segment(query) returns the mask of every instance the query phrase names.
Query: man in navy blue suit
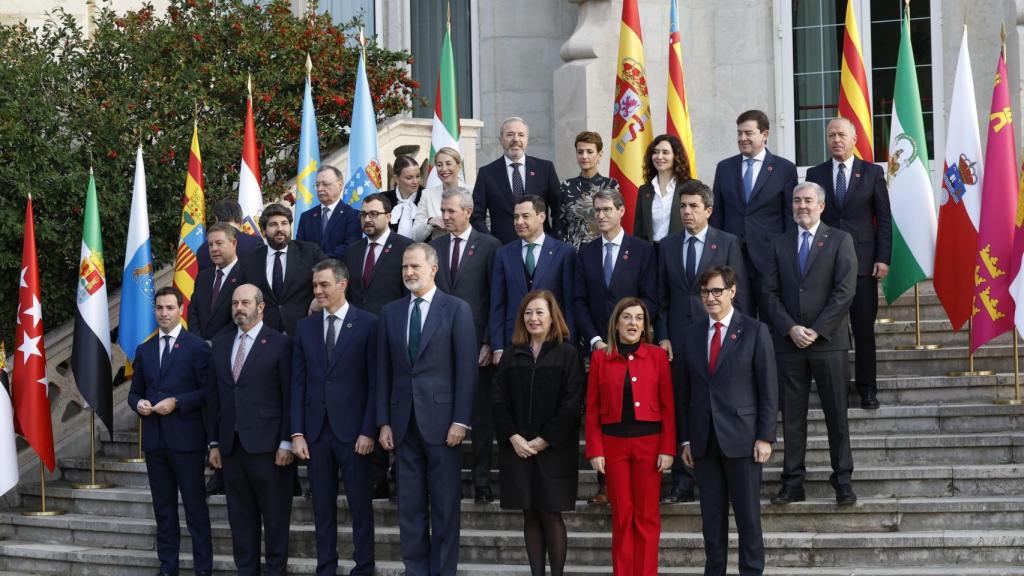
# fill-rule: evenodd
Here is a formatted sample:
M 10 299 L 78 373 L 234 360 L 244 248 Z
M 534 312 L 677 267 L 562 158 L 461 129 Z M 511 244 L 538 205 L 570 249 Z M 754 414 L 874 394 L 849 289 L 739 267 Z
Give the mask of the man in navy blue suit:
M 732 501 L 739 539 L 739 573 L 743 576 L 761 575 L 764 568 L 764 549 L 760 518 L 760 490 L 762 466 L 769 459 L 775 438 L 778 404 L 778 382 L 772 337 L 767 326 L 735 309 L 732 304 L 736 294 L 736 276 L 731 268 L 715 266 L 705 271 L 699 279 L 701 297 L 707 314 L 704 320 L 690 325 L 678 353 L 682 361 L 676 364 L 677 422 L 685 423 L 677 428 L 683 459 L 695 470 L 699 486 L 706 559 L 705 575 L 725 576 L 728 550 L 728 506 Z
M 226 331 L 215 337 L 212 343 L 208 408 L 210 443 L 209 462 L 214 469 L 223 469 L 228 516 L 232 534 L 233 554 L 237 573 L 243 576 L 260 575 L 261 523 L 264 539 L 266 571 L 267 576 L 284 576 L 287 570 L 290 515 L 292 505 L 293 463 L 290 420 L 292 343 L 289 337 L 265 325 L 263 321 L 264 303 L 262 293 L 254 284 L 244 284 L 234 290 L 232 298 L 233 319 L 238 327 L 236 331 Z
M 377 339 L 377 317 L 350 305 L 344 297 L 350 276 L 347 267 L 340 261 L 329 259 L 314 265 L 312 282 L 316 301 L 323 310 L 299 321 L 294 340 L 292 379 L 291 414 L 293 452 L 299 458 L 307 461 L 315 521 L 318 576 L 334 576 L 338 565 L 337 536 L 337 498 L 340 467 L 352 520 L 355 566 L 349 574 L 356 576 L 374 574 L 374 525 L 370 483 L 371 457 L 377 435 L 375 397 Z
M 725 159 L 718 163 L 713 184 L 714 208 L 710 221 L 711 226 L 737 236 L 742 241 L 746 276 L 745 281 L 749 283 L 753 294 L 760 294 L 764 263 L 770 255 L 769 247 L 774 237 L 794 228 L 791 208 L 792 192 L 797 183 L 797 172 L 793 163 L 768 151 L 766 147 L 770 125 L 766 114 L 759 110 L 749 110 L 737 117 L 737 143 L 740 154 Z M 751 298 L 742 309 L 745 314 L 757 316 L 757 298 Z M 743 298 L 742 285 L 739 294 Z
M 438 290 L 433 280 L 438 268 L 437 251 L 429 244 L 414 243 L 403 254 L 403 279 L 411 294 L 384 306 L 378 327 L 379 337 L 377 395 L 377 422 L 380 427 L 380 442 L 385 450 L 397 449 L 397 484 L 401 551 L 407 574 L 411 576 L 455 576 L 458 566 L 461 456 L 461 444 L 471 423 L 477 377 L 477 346 L 472 314 L 468 303 Z
M 223 199 L 214 204 L 212 208 L 214 223 L 223 223 L 230 226 L 236 230 L 236 256 L 240 259 L 244 257 L 250 252 L 264 245 L 261 238 L 242 232 L 241 228 L 242 210 L 236 199 Z M 213 267 L 214 263 L 208 246 L 199 250 L 196 257 L 200 271 Z
M 136 352 L 128 405 L 142 417 L 142 439 L 157 529 L 157 550 L 161 575 L 177 575 L 179 570 L 180 528 L 178 512 L 178 494 L 180 490 L 188 530 L 192 540 L 194 570 L 197 575 L 209 575 L 212 571 L 212 545 L 210 519 L 205 497 L 204 478 L 206 441 L 202 418 L 202 409 L 206 400 L 210 353 L 207 343 L 181 328 L 183 296 L 175 287 L 163 287 L 154 296 L 155 313 L 159 330 L 157 336 L 139 345 Z
M 505 345 L 510 344 L 520 302 L 531 290 L 550 289 L 558 301 L 564 303 L 563 313 L 571 333 L 575 335 L 573 307 L 570 300 L 573 295 L 575 252 L 571 246 L 545 234 L 544 229 L 547 219 L 546 202 L 538 196 L 528 195 L 516 201 L 514 214 L 515 228 L 518 239 L 502 246 L 496 254 L 491 285 L 491 311 L 490 315 L 491 345 L 494 351 L 493 364 L 498 365 Z
M 316 181 L 316 190 L 320 205 L 302 213 L 300 217 L 295 239 L 301 241 L 313 242 L 319 245 L 326 256 L 344 261 L 345 251 L 348 245 L 358 240 L 361 236 L 361 228 L 357 212 L 351 207 L 340 201 L 344 183 L 341 171 L 334 166 L 324 165 L 319 168 Z
M 504 152 L 502 157 L 479 169 L 473 192 L 474 202 L 474 212 L 471 220 L 473 227 L 482 232 L 491 234 L 504 244 L 514 241 L 517 236 L 513 220 L 514 207 L 526 194 L 541 197 L 550 209 L 550 214 L 544 228 L 550 232 L 550 223 L 557 220 L 560 208 L 559 181 L 552 162 L 526 155 L 529 138 L 529 127 L 521 117 L 511 117 L 502 122 L 499 139 Z M 488 214 L 490 218 L 490 229 L 486 228 Z

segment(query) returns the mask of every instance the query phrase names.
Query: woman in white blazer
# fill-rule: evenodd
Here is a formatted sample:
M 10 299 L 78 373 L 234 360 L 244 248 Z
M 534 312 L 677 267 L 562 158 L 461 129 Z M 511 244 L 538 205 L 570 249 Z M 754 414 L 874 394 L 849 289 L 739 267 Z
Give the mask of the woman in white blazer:
M 412 231 L 412 238 L 419 242 L 427 242 L 447 233 L 443 225 L 441 214 L 442 195 L 445 190 L 459 188 L 459 178 L 462 168 L 462 158 L 458 151 L 449 147 L 444 147 L 436 152 L 434 162 L 434 169 L 441 181 L 440 185 L 430 187 L 424 190 L 418 203 Z

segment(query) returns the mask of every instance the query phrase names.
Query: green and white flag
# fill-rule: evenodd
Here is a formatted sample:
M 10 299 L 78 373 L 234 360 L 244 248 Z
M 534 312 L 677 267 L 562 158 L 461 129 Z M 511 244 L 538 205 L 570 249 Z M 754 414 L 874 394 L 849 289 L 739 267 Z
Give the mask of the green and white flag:
M 910 35 L 909 12 L 908 6 L 904 13 L 896 76 L 886 177 L 892 213 L 892 249 L 889 275 L 881 282 L 886 299 L 890 303 L 918 282 L 932 276 L 933 271 L 937 230 L 937 217 L 928 161 L 928 155 L 919 89 Z
M 431 137 L 430 166 L 426 187 L 438 186 L 442 183 L 433 168 L 434 157 L 437 151 L 445 147 L 453 148 L 461 154 L 460 140 L 460 124 L 459 120 L 454 60 L 451 38 L 450 19 L 447 23 L 440 54 L 440 63 L 435 93 L 434 112 Z M 460 181 L 464 179 L 460 173 Z

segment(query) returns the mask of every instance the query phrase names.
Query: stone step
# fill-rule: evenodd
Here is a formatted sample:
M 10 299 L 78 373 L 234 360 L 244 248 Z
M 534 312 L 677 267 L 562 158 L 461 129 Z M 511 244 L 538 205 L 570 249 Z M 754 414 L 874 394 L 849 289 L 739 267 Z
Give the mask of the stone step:
M 935 350 L 897 350 L 878 348 L 876 358 L 877 374 L 889 376 L 905 375 L 916 376 L 938 376 L 945 375 L 952 371 L 966 371 L 968 350 L 966 346 L 948 346 Z M 1013 350 L 1012 345 L 987 344 L 978 349 L 975 354 L 975 369 L 980 370 L 989 370 L 1001 373 L 1013 373 Z M 854 351 L 850 351 L 851 362 L 854 356 Z
M 969 339 L 966 324 L 961 330 L 953 332 L 951 322 L 944 316 L 940 319 L 921 320 L 921 326 L 922 344 L 938 344 L 944 347 L 955 346 L 963 347 L 968 345 Z M 876 343 L 878 348 L 891 348 L 898 344 L 904 345 L 916 344 L 916 323 L 912 318 L 907 320 L 897 320 L 892 322 L 875 324 Z M 989 341 L 988 345 L 1012 345 L 1012 332 L 1009 331 Z

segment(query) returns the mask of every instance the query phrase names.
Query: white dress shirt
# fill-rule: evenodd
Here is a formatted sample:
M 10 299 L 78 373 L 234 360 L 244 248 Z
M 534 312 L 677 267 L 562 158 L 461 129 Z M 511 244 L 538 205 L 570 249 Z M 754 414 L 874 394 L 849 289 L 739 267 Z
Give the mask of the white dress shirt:
M 278 251 L 268 245 L 265 269 L 267 282 L 270 287 L 273 288 L 273 272 L 276 255 Z M 283 253 L 281 257 L 282 274 L 282 278 L 286 277 L 288 255 L 287 254 L 289 244 L 287 244 L 279 251 Z
M 420 314 L 421 329 L 426 320 L 432 300 L 433 300 L 437 290 L 436 284 L 425 294 L 419 297 L 414 294 L 410 294 L 410 302 L 407 314 L 407 327 L 411 325 L 411 315 L 417 298 L 424 300 L 419 304 Z M 408 338 L 408 328 L 406 332 L 407 340 Z
M 707 343 L 706 357 L 710 363 L 710 353 L 712 338 L 714 334 L 716 322 L 720 322 L 722 326 L 719 337 L 720 341 L 720 345 L 724 343 L 725 336 L 727 332 L 736 308 L 732 308 L 726 316 L 721 320 L 716 321 L 709 316 L 709 322 Z
M 677 183 L 674 177 L 670 180 L 664 195 L 661 192 L 657 176 L 651 182 L 654 192 L 652 203 L 652 217 L 653 239 L 656 242 L 660 242 L 669 233 L 672 211 L 678 208 L 674 204 L 674 193 Z
M 749 169 L 747 166 L 747 161 L 751 158 L 746 156 L 742 156 L 741 177 L 745 176 L 747 170 L 753 170 L 751 182 L 752 184 L 756 184 L 760 171 L 763 166 L 767 150 L 766 148 L 762 148 L 761 152 L 753 157 L 754 163 Z
M 167 351 L 165 347 L 172 349 L 178 338 L 182 329 L 180 322 L 169 332 L 164 332 L 161 329 L 159 334 L 158 361 L 163 358 Z M 168 342 L 163 339 L 167 336 L 171 337 Z
M 224 289 L 223 282 L 225 282 L 230 273 L 234 267 L 238 263 L 238 259 L 236 255 L 236 258 L 230 263 L 221 268 L 217 268 L 222 272 L 222 284 L 221 289 Z M 213 276 L 213 285 L 216 285 L 216 279 L 217 275 L 215 269 Z M 272 266 L 271 271 L 272 273 Z
M 539 263 L 540 257 L 546 237 L 546 235 L 542 232 L 536 239 L 531 242 L 524 239 L 521 240 L 521 244 L 522 248 L 521 253 L 522 260 L 525 266 L 527 254 L 528 244 L 534 244 L 533 253 L 535 265 Z
M 339 196 L 338 200 L 331 204 L 325 206 L 328 210 L 326 217 L 329 219 L 333 216 L 341 200 L 341 196 Z M 321 211 L 321 216 L 323 219 L 324 213 L 323 215 L 324 205 L 320 205 L 317 209 Z M 321 229 L 325 225 L 322 219 L 320 223 Z
M 363 268 L 359 272 L 361 279 L 362 270 L 365 269 L 366 261 L 370 253 L 370 249 L 374 249 L 374 261 L 375 265 L 379 260 L 382 249 L 386 244 L 391 233 L 390 228 L 385 228 L 384 232 L 377 240 L 373 240 L 367 237 L 367 249 L 364 255 L 363 262 Z
M 796 247 L 797 253 L 799 256 L 800 246 L 803 240 L 803 234 L 805 229 L 800 226 L 797 226 L 797 240 Z M 810 232 L 811 236 L 809 242 L 813 243 L 816 232 L 819 227 L 821 223 L 820 220 L 815 225 L 806 231 Z
M 448 254 L 448 262 L 450 263 L 452 259 L 452 254 L 455 248 L 455 238 L 457 237 L 462 240 L 459 244 L 459 260 L 460 266 L 472 232 L 472 226 L 468 226 L 461 234 L 450 233 L 450 244 Z
M 706 224 L 703 229 L 695 235 L 693 235 L 688 231 L 684 232 L 683 255 L 684 270 L 688 263 L 686 260 L 688 251 L 689 239 L 694 236 L 697 240 L 694 246 L 695 254 L 694 270 L 696 271 L 700 263 L 709 227 Z
M 519 165 L 517 168 L 523 181 L 524 195 L 529 193 L 526 189 L 526 174 L 525 169 L 526 157 L 525 153 L 522 158 L 516 161 L 512 160 L 506 156 L 503 156 L 506 168 L 506 177 L 508 178 L 510 189 L 514 190 L 514 187 L 512 183 L 512 164 L 518 161 Z
M 833 190 L 835 190 L 836 179 L 839 172 L 839 165 L 841 164 L 845 166 L 844 170 L 847 186 L 847 190 L 849 190 L 852 174 L 852 168 L 854 161 L 854 157 L 852 154 L 849 158 L 842 162 L 839 162 L 832 158 L 832 165 Z
M 337 319 L 334 324 L 335 328 L 335 340 L 332 345 L 336 343 L 341 330 L 342 324 L 346 317 L 350 307 L 349 303 L 346 301 L 334 314 L 330 313 L 324 308 L 323 323 L 323 330 L 325 346 L 328 344 L 326 340 L 329 326 L 329 318 L 333 317 Z

